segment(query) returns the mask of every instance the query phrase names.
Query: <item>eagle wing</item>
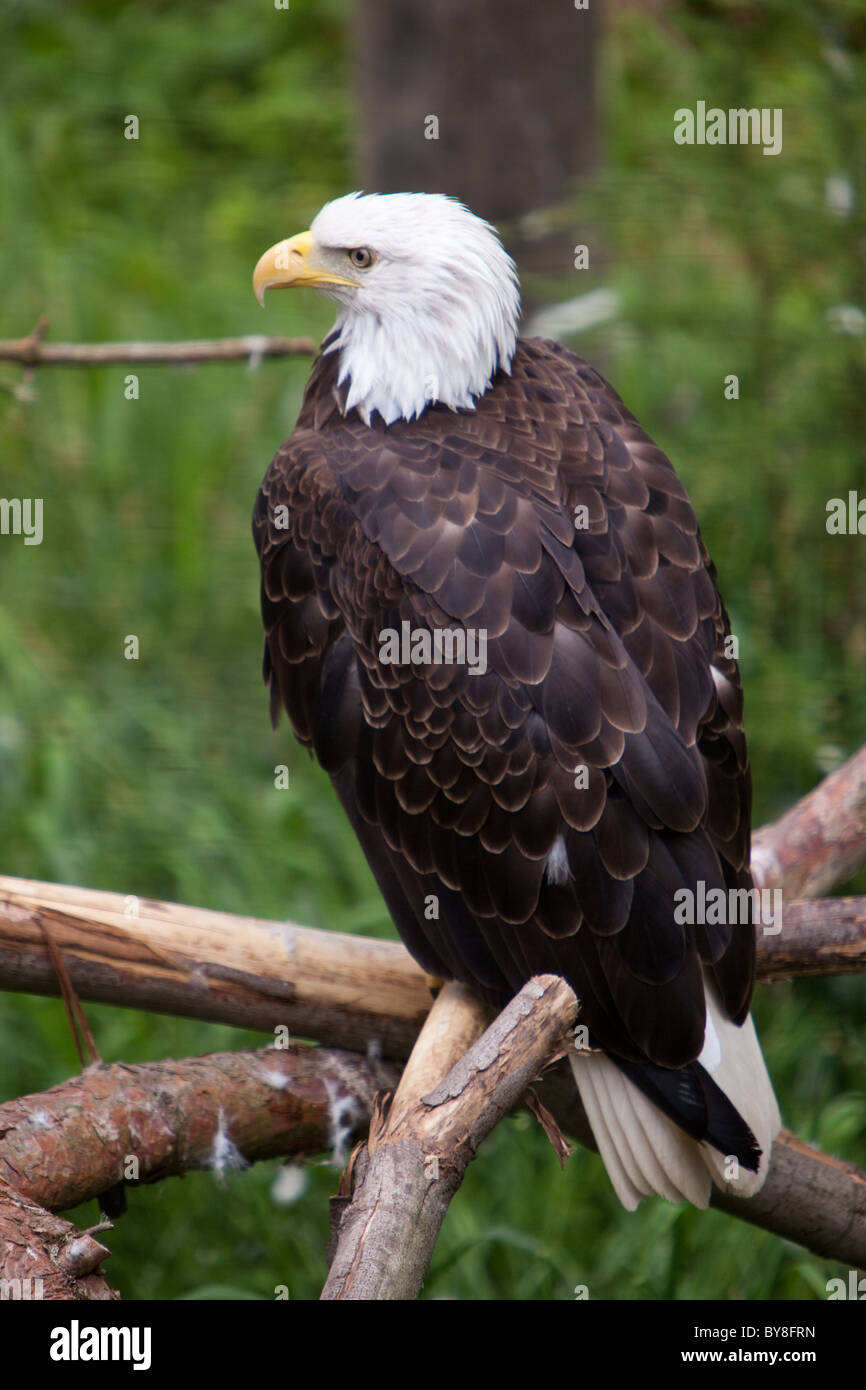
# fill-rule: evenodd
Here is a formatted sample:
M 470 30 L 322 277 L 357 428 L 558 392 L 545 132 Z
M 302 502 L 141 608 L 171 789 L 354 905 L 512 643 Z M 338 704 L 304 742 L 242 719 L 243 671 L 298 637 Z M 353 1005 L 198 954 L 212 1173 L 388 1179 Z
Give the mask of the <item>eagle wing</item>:
M 703 880 L 707 888 L 749 887 L 750 779 L 742 722 L 742 691 L 726 615 L 688 497 L 671 465 L 600 375 L 556 343 L 521 342 L 509 376 L 500 374 L 472 413 L 431 406 L 418 420 L 385 427 L 342 414 L 333 355 L 318 359 L 296 431 L 270 465 L 257 501 L 253 528 L 261 560 L 266 676 L 274 720 L 284 706 L 297 735 L 330 774 L 406 946 L 429 972 L 463 980 L 499 1005 L 536 972 L 561 973 L 576 989 L 590 1037 L 694 1137 L 707 1137 L 707 1082 L 696 1062 L 705 1041 L 704 973 L 715 983 L 725 1016 L 740 1024 L 748 1014 L 754 974 L 754 931 L 749 923 L 678 924 L 674 894 Z M 405 625 L 412 631 L 472 630 L 486 639 L 486 665 L 382 662 L 382 634 Z M 673 1087 L 665 1069 L 684 1069 Z

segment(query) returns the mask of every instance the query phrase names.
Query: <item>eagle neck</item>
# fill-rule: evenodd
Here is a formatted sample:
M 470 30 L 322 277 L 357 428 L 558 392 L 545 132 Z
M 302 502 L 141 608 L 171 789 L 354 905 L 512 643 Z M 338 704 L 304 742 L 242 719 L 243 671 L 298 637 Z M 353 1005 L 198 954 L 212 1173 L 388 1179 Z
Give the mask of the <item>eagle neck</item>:
M 474 409 L 477 398 L 487 391 L 498 369 L 509 371 L 516 346 L 516 330 L 506 323 L 496 323 L 483 332 L 460 325 L 456 329 L 432 316 L 421 324 L 411 314 L 395 315 L 386 321 L 374 314 L 359 314 L 343 311 L 323 346 L 323 353 L 336 355 L 338 363 L 337 384 L 345 388 L 344 411 L 355 409 L 368 425 L 376 414 L 386 424 L 418 418 L 430 404 L 440 404 L 452 410 Z

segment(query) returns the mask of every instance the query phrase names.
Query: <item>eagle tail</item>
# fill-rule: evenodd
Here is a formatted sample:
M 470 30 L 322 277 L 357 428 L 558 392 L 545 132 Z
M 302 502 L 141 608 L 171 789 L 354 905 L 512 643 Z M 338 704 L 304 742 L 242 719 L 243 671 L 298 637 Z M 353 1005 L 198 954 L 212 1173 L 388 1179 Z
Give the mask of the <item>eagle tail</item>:
M 758 1192 L 765 1181 L 773 1141 L 782 1123 L 751 1016 L 740 1027 L 724 1016 L 711 983 L 705 980 L 707 1023 L 704 1048 L 698 1061 L 676 1073 L 658 1068 L 624 1067 L 603 1053 L 570 1053 L 570 1062 L 584 1108 L 609 1177 L 624 1207 L 633 1211 L 645 1196 L 656 1195 L 706 1208 L 713 1185 L 746 1198 Z M 659 1084 L 663 1077 L 675 1086 Z

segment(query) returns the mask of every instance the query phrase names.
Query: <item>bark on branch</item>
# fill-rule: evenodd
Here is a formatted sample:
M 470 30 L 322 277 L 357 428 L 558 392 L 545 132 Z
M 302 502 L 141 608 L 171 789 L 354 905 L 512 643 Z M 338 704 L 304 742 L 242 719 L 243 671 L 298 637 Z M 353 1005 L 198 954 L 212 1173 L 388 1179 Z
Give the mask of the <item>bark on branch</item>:
M 837 975 L 866 972 L 866 896 L 793 901 L 784 903 L 782 929 L 777 935 L 758 935 L 758 979 L 769 982 L 812 976 Z
M 332 1150 L 341 1162 L 346 1141 L 367 1128 L 376 1091 L 396 1083 L 400 1073 L 393 1064 L 370 1061 L 357 1054 L 322 1048 L 292 1047 L 135 1065 L 95 1065 L 51 1090 L 0 1105 L 0 1183 L 7 1182 L 25 1199 L 57 1212 L 98 1197 L 123 1183 L 149 1183 L 194 1170 L 213 1170 L 218 1177 L 229 1168 L 277 1156 L 312 1157 Z
M 752 837 L 752 869 L 755 880 L 761 887 L 779 886 L 792 898 L 815 898 L 851 878 L 866 862 L 866 749 L 865 745 L 840 768 L 825 779 L 778 821 L 757 831 Z
M 516 1105 L 577 1017 L 577 1001 L 571 988 L 557 976 L 543 976 L 531 979 L 465 1054 L 461 1055 L 466 1038 L 483 1028 L 484 1010 L 463 986 L 447 985 L 433 1008 L 390 1108 L 382 1105 L 371 1126 L 369 1146 L 353 1164 L 354 1192 L 340 1222 L 337 1247 L 322 1297 L 326 1300 L 409 1300 L 418 1294 L 449 1204 L 481 1142 L 509 1109 Z M 427 1094 L 427 1087 L 448 1057 L 455 1060 L 447 1075 Z
M 108 1287 L 99 1265 L 110 1253 L 94 1236 L 93 1231 L 86 1232 L 69 1222 L 46 1211 L 0 1178 L 0 1279 L 3 1285 L 0 1297 L 18 1300 L 112 1300 L 119 1296 Z

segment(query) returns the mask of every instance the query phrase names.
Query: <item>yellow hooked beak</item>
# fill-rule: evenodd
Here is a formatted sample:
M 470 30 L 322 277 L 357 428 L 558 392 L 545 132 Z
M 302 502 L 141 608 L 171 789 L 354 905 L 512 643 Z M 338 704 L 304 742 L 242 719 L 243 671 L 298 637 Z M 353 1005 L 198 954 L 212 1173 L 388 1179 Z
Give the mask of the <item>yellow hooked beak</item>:
M 256 265 L 253 277 L 254 292 L 260 304 L 264 306 L 264 294 L 268 289 L 304 286 L 319 287 L 330 285 L 345 285 L 357 288 L 357 282 L 339 275 L 315 260 L 315 243 L 309 230 L 271 246 L 261 257 Z

